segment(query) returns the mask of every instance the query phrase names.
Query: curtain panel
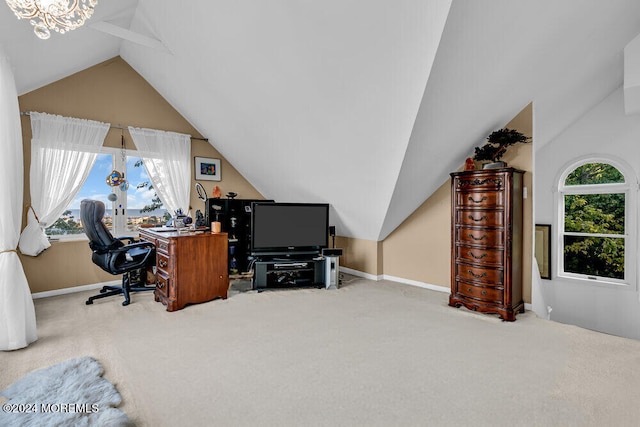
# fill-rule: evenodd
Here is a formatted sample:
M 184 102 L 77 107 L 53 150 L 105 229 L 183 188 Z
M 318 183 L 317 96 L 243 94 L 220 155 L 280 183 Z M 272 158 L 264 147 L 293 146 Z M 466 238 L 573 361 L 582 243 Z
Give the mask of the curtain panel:
M 23 154 L 23 147 L 18 100 L 14 77 L 8 59 L 0 44 L 0 153 L 0 182 L 4 183 L 0 187 L 0 350 L 13 350 L 22 348 L 37 340 L 37 336 L 35 310 L 28 283 L 20 260 L 16 251 L 22 219 L 23 186 L 24 181 Z
M 22 253 L 27 255 L 36 256 L 50 246 L 44 229 L 56 221 L 73 200 L 87 178 L 95 161 L 111 124 L 89 120 L 65 117 L 43 113 L 31 112 L 32 142 L 32 152 L 30 174 L 31 209 L 27 211 L 27 226 L 22 233 L 19 246 Z
M 151 182 L 158 196 L 172 216 L 179 208 L 186 214 L 189 208 L 190 196 L 191 172 L 191 146 L 190 135 L 149 129 L 129 127 L 128 129 L 137 148 Z

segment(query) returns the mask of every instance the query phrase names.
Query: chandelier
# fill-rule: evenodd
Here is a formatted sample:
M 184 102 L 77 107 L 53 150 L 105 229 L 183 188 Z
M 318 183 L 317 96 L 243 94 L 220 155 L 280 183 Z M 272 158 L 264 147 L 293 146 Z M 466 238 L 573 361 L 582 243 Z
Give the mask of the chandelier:
M 48 39 L 50 36 L 50 29 L 63 34 L 68 31 L 73 30 L 83 25 L 85 21 L 91 17 L 98 0 L 5 0 L 8 5 L 19 19 L 29 19 L 29 21 L 34 27 L 34 31 L 37 36 L 42 39 Z

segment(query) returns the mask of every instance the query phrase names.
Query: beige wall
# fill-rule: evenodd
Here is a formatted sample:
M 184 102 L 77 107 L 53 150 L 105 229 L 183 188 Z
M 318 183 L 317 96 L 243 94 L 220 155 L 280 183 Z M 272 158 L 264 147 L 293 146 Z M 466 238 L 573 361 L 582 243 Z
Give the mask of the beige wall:
M 107 122 L 113 125 L 141 127 L 185 133 L 197 137 L 202 137 L 181 115 L 119 56 L 19 97 L 20 111 L 35 111 Z M 91 262 L 91 253 L 86 240 L 73 242 L 52 242 L 52 246 L 37 257 L 20 256 L 32 293 L 120 279 L 102 271 Z M 222 182 L 201 181 L 210 197 L 215 184 L 220 186 L 223 196 L 230 191 L 234 191 L 242 198 L 264 198 L 206 141 L 192 140 L 192 157 L 199 156 L 221 159 Z M 26 218 L 26 208 L 30 205 L 29 182 L 31 126 L 29 117 L 22 116 L 22 127 L 24 144 L 25 186 L 23 218 Z M 104 146 L 120 147 L 121 129 L 110 129 Z M 198 199 L 194 189 L 195 181 L 192 173 L 191 206 L 204 212 L 204 203 Z M 126 148 L 135 148 L 127 131 L 124 131 Z
M 343 254 L 340 259 L 340 264 L 345 267 L 376 276 L 383 274 L 383 259 L 382 242 L 352 238 L 341 236 L 336 236 L 336 247 L 343 249 Z
M 349 248 L 341 261 L 341 265 L 370 274 L 390 276 L 450 288 L 451 272 L 450 265 L 451 261 L 451 215 L 450 182 L 448 178 L 438 190 L 382 242 L 372 242 L 349 238 L 340 238 L 336 243 L 340 242 Z M 503 159 L 508 165 L 526 171 L 523 184 L 527 187 L 528 195 L 524 202 L 524 240 L 523 290 L 525 302 L 531 303 L 532 235 L 533 231 L 532 214 L 532 144 L 519 144 L 509 148 Z M 530 104 L 504 127 L 516 129 L 528 136 L 532 136 L 532 105 Z M 469 154 L 473 154 L 473 147 L 469 147 Z
M 448 180 L 393 232 L 383 241 L 384 261 L 384 274 L 388 275 L 445 287 L 450 287 L 451 208 L 450 185 Z

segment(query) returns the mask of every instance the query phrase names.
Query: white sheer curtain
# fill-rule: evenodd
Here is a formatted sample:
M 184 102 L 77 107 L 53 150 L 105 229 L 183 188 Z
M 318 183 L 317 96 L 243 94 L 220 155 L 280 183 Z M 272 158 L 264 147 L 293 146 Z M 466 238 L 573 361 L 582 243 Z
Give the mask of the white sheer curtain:
M 20 260 L 16 251 L 22 219 L 22 210 L 24 174 L 23 161 L 23 148 L 17 92 L 9 61 L 0 44 L 0 183 L 0 256 L 0 350 L 13 350 L 25 347 L 37 339 L 35 311 L 28 283 Z
M 190 135 L 149 129 L 129 127 L 129 131 L 142 159 L 147 172 L 157 194 L 171 215 L 180 208 L 186 214 L 188 210 L 190 200 L 191 166 L 191 150 Z
M 44 231 L 45 228 L 55 222 L 69 205 L 78 192 L 88 176 L 111 124 L 95 121 L 31 112 L 32 137 L 30 179 L 31 209 L 27 213 L 28 224 L 22 233 L 19 246 L 22 253 L 27 255 L 36 256 L 50 245 Z

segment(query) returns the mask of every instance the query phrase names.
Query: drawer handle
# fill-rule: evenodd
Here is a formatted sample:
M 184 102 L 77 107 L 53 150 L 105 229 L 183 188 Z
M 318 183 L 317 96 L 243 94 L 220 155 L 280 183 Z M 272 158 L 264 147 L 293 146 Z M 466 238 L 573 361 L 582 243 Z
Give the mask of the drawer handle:
M 488 295 L 487 294 L 487 291 L 485 290 L 484 290 L 480 293 L 484 296 Z
M 162 289 L 163 288 L 165 284 L 163 282 L 157 281 L 156 282 L 156 286 L 160 289 Z
M 165 268 L 167 265 L 168 264 L 166 260 L 160 259 L 158 262 L 158 263 L 161 268 Z
M 469 215 L 468 218 L 473 221 L 475 222 L 479 222 L 487 220 L 489 218 L 485 215 L 484 214 L 481 218 L 477 219 L 472 216 L 474 215 Z
M 485 234 L 481 237 L 480 238 L 476 238 L 473 234 L 469 233 L 468 236 L 470 238 L 476 241 L 480 241 L 488 237 L 487 234 Z
M 469 251 L 468 254 L 473 258 L 477 260 L 480 260 L 485 258 L 486 256 L 487 258 L 487 253 L 485 253 L 480 256 L 476 256 L 473 252 Z
M 488 199 L 487 196 L 484 196 L 480 199 L 482 200 L 475 200 L 471 195 L 470 197 L 469 195 L 468 200 L 474 203 L 481 203 L 487 200 Z
M 472 292 L 472 288 L 470 286 L 468 289 L 468 292 Z
M 482 274 L 476 274 L 471 270 L 469 268 L 468 273 L 470 274 L 474 277 L 479 279 L 487 276 L 487 272 L 483 272 Z

